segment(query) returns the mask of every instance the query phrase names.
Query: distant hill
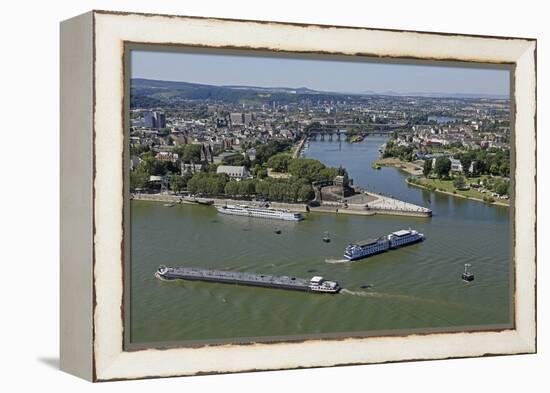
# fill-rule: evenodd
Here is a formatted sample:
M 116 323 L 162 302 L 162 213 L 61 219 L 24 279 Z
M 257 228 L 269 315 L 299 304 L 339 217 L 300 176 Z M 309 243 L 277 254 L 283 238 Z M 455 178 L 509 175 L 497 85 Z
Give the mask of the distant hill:
M 252 86 L 230 85 L 224 85 L 220 87 L 223 87 L 233 89 L 258 91 L 268 93 L 278 93 L 301 94 L 337 94 L 339 95 L 343 93 L 324 92 L 311 89 L 304 87 L 295 88 L 287 87 L 264 87 Z
M 474 94 L 468 94 L 420 93 L 399 93 L 392 91 L 381 92 L 367 91 L 360 93 L 344 93 L 320 91 L 304 87 L 293 88 L 289 87 L 268 87 L 233 85 L 220 86 L 178 81 L 168 81 L 134 78 L 131 81 L 131 108 L 139 107 L 143 108 L 165 106 L 172 104 L 176 100 L 202 100 L 223 101 L 235 103 L 248 102 L 269 102 L 276 101 L 282 104 L 299 101 L 305 98 L 311 98 L 317 100 L 341 100 L 347 97 L 378 96 L 450 98 L 490 98 L 505 99 L 510 98 L 505 96 Z
M 138 78 L 131 78 L 131 86 L 134 87 L 157 88 L 158 89 L 168 89 L 170 90 L 175 89 L 198 88 L 203 88 L 214 87 L 213 85 L 201 84 L 188 82 L 178 81 L 171 81 L 157 80 Z
M 392 91 L 376 92 L 368 90 L 361 93 L 367 95 L 384 95 L 388 96 L 409 97 L 415 97 L 438 98 L 464 98 L 477 99 L 481 98 L 494 99 L 509 99 L 510 97 L 506 95 L 492 94 L 470 93 L 449 93 L 427 92 L 398 92 Z
M 341 94 L 343 93 L 338 93 L 319 91 L 303 87 L 294 88 L 292 87 L 265 87 L 241 85 L 213 85 L 179 81 L 171 81 L 155 80 L 139 78 L 133 78 L 131 81 L 132 87 L 145 87 L 161 89 L 167 89 L 171 90 L 211 88 L 218 88 L 222 89 L 224 88 L 236 90 L 245 90 L 266 92 L 273 93 L 288 93 L 292 94 L 296 93 L 305 94 Z
M 186 82 L 153 80 L 138 78 L 133 78 L 131 82 L 131 107 L 152 107 L 169 105 L 176 100 L 181 99 L 223 101 L 236 103 L 243 102 L 266 102 L 277 101 L 282 104 L 297 101 L 315 94 L 316 99 L 341 99 L 343 94 L 317 91 L 304 87 L 297 88 L 279 87 L 265 87 L 232 85 L 226 86 L 219 86 Z

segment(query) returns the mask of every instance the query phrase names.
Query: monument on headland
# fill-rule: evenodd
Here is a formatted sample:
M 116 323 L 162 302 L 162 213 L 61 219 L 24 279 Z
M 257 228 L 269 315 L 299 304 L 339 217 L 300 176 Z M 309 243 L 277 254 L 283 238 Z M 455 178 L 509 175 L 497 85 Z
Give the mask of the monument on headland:
M 355 190 L 351 186 L 353 182 L 348 176 L 345 171 L 342 175 L 338 175 L 330 182 L 325 182 L 324 184 L 320 184 L 318 189 L 319 191 L 318 199 L 322 201 L 341 202 L 345 198 L 349 197 L 355 194 Z

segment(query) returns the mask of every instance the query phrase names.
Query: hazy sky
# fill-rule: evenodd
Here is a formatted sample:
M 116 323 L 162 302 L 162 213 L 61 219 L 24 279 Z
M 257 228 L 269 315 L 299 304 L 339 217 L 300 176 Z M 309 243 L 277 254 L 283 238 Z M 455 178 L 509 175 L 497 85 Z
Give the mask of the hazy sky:
M 243 85 L 269 87 L 306 87 L 317 90 L 339 92 L 360 93 L 370 91 L 378 92 L 419 93 L 478 94 L 509 95 L 509 71 L 490 69 L 393 64 L 306 59 L 241 56 L 233 56 L 217 54 L 140 51 L 132 51 L 131 73 L 133 78 L 143 78 L 174 81 L 182 81 L 218 85 Z

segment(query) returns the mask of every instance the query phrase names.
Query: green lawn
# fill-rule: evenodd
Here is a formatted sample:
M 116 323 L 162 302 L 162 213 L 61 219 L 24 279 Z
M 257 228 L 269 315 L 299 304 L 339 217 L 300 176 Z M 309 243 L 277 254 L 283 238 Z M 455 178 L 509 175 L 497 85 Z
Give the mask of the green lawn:
M 473 198 L 482 200 L 485 197 L 491 196 L 491 193 L 482 193 L 471 187 L 469 190 L 456 190 L 453 184 L 453 180 L 430 179 L 422 178 L 417 180 L 420 185 L 430 185 L 442 191 L 454 194 L 463 196 L 469 198 Z M 479 178 L 466 178 L 467 183 L 476 183 Z M 507 205 L 509 204 L 509 200 L 504 200 L 494 198 L 499 203 Z

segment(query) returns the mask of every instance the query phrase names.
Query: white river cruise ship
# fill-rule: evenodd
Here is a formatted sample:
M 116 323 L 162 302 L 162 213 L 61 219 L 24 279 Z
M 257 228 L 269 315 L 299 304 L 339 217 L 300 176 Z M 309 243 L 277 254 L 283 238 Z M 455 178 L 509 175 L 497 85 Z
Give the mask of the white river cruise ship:
M 363 258 L 383 252 L 387 251 L 390 246 L 389 240 L 385 237 L 381 237 L 377 239 L 370 239 L 350 244 L 346 247 L 344 255 L 345 258 L 351 261 Z
M 424 235 L 420 233 L 415 230 L 407 229 L 409 230 L 400 230 L 392 233 L 388 235 L 388 239 L 390 243 L 390 248 L 396 248 L 421 241 L 425 239 Z
M 410 244 L 425 240 L 424 235 L 414 230 L 408 229 L 410 230 L 400 230 L 392 233 L 386 236 L 381 237 L 377 239 L 370 239 L 363 241 L 349 244 L 345 250 L 344 256 L 346 259 L 351 261 L 364 258 L 373 255 Z
M 267 218 L 284 220 L 291 221 L 299 221 L 303 219 L 302 213 L 297 212 L 293 212 L 289 210 L 284 210 L 269 208 L 255 207 L 251 207 L 243 205 L 225 205 L 223 206 L 216 206 L 218 212 L 224 214 L 262 218 Z

